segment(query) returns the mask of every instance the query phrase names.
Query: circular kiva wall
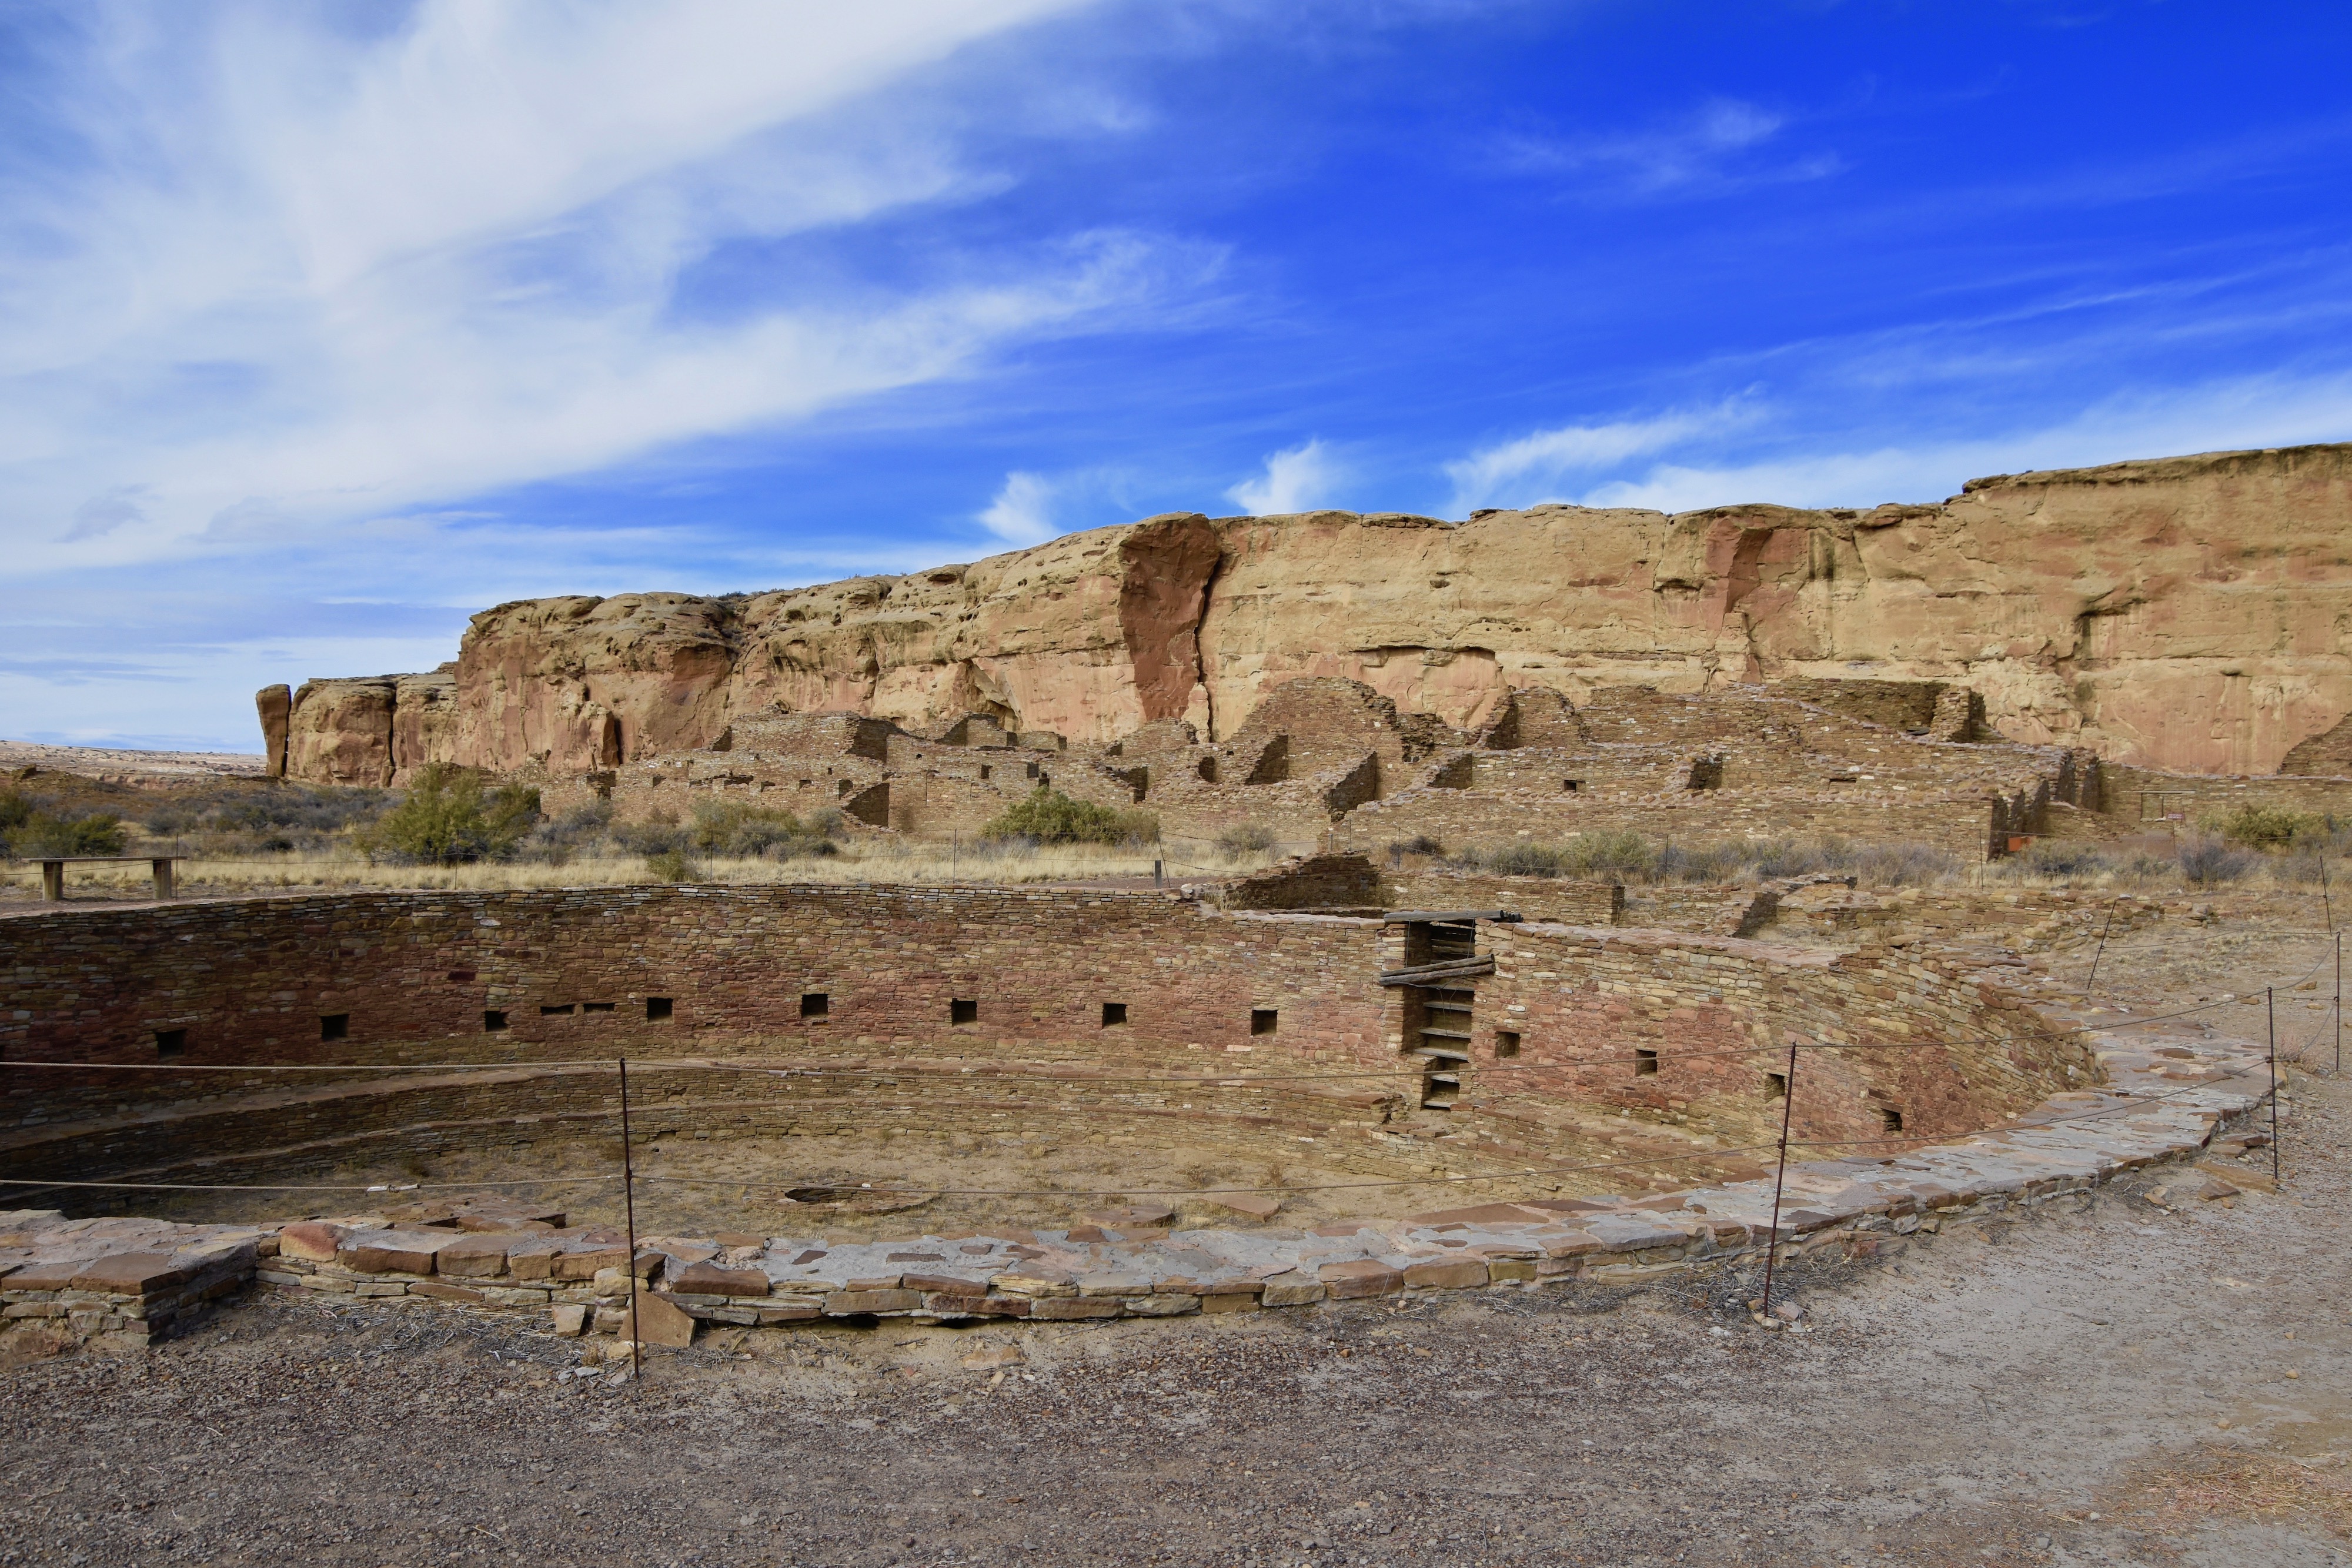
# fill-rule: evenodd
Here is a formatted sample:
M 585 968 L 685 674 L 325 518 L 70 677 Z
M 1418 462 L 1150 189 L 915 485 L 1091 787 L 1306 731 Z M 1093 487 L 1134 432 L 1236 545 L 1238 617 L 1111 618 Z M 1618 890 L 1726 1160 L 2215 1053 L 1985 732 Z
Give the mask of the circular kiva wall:
M 1812 1152 L 1884 1152 L 1981 1129 L 2096 1074 L 2081 1040 L 1997 991 L 1897 949 L 1835 956 L 1724 938 L 1552 925 L 1223 913 L 1168 894 L 816 886 L 354 894 L 50 914 L 0 922 L 7 956 L 1 1034 L 0 1176 L 240 1186 L 348 1180 L 517 1180 L 606 1174 L 618 1164 L 616 1058 L 629 1058 L 636 1142 L 659 1223 L 759 1228 L 768 1213 L 815 1201 L 851 1225 L 941 1193 L 935 1206 L 1048 1223 L 1118 1197 L 1151 1197 L 1242 1223 L 1278 1200 L 1286 1218 L 1406 1212 L 1489 1197 L 1661 1190 L 1756 1175 L 1788 1109 L 1793 1138 Z M 179 1195 L 11 1188 L 16 1202 L 251 1218 L 322 1207 L 282 1193 Z M 1782 1099 L 1790 1040 L 1849 1048 L 1803 1051 L 1792 1102 Z

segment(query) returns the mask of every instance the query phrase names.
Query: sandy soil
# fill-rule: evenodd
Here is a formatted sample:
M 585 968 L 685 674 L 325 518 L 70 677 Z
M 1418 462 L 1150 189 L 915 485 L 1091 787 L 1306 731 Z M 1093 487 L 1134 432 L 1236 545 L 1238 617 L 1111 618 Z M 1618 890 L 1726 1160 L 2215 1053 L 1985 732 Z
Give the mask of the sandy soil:
M 1763 1333 L 1743 1310 L 1752 1280 L 1675 1280 L 1641 1291 L 1485 1291 L 1186 1320 L 942 1331 L 882 1326 L 710 1335 L 631 1381 L 580 1374 L 578 1344 L 422 1303 L 324 1305 L 268 1296 L 222 1313 L 195 1336 L 135 1358 L 74 1357 L 14 1370 L 0 1413 L 0 1563 L 392 1563 L 470 1561 L 681 1563 L 2027 1563 L 2301 1568 L 2352 1563 L 2352 1231 L 2343 1209 L 2352 1163 L 2352 1085 L 2294 1074 L 2285 1125 L 2285 1190 L 2168 1214 L 2138 1197 L 2161 1173 L 2118 1183 L 2066 1213 L 1918 1241 L 1876 1260 L 1801 1270 L 1788 1283 L 1808 1312 L 1797 1333 Z M 2301 928 L 2159 931 L 2109 949 L 2101 974 L 2135 999 L 2218 993 L 2308 965 L 2325 938 Z

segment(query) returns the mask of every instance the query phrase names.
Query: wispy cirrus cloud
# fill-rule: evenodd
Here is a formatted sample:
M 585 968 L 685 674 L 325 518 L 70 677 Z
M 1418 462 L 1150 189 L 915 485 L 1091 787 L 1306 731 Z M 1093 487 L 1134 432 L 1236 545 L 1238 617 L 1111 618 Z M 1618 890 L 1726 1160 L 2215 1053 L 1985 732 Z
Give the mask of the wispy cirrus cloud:
M 1843 165 L 1832 153 L 1814 152 L 1771 160 L 1751 156 L 1773 142 L 1789 124 L 1787 116 L 1739 99 L 1717 99 L 1706 103 L 1679 121 L 1649 131 L 1600 135 L 1511 134 L 1497 140 L 1492 152 L 1496 164 L 1507 172 L 1571 180 L 1638 196 L 1707 192 L 1736 184 L 1819 179 L 1837 172 Z
M 1579 483 L 1589 485 L 1604 471 L 1633 459 L 1704 439 L 1720 439 L 1755 422 L 1761 411 L 1751 399 L 1735 399 L 1709 408 L 1671 411 L 1648 417 L 1544 429 L 1476 451 L 1444 466 L 1454 487 L 1451 504 L 1457 513 L 1489 506 L 1524 506 L 1561 498 Z
M 796 417 L 880 391 L 959 375 L 996 347 L 1076 329 L 1140 309 L 1214 262 L 1199 249 L 1132 229 L 1031 235 L 884 284 L 770 262 L 710 285 L 709 271 L 747 253 L 997 189 L 1002 175 L 966 166 L 949 131 L 919 116 L 845 113 L 858 99 L 975 43 L 1078 5 L 1081 0 L 926 0 L 867 8 L 727 0 L 633 5 L 423 0 L 372 31 L 255 3 L 173 10 L 98 3 L 45 30 L 43 68 L 7 114 L 12 149 L 0 164 L 0 504 L 32 526 L 14 565 L 37 570 L 152 559 L 611 465 L 673 443 Z

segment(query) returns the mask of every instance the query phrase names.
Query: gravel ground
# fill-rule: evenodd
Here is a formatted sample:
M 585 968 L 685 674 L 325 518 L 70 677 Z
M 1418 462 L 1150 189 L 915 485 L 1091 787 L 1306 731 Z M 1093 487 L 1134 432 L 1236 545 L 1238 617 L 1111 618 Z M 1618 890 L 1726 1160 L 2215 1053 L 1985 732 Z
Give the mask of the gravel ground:
M 2161 1176 L 2117 1184 L 2073 1208 L 1783 1276 L 1808 1310 L 1798 1332 L 1760 1332 L 1738 1303 L 1752 1283 L 1683 1277 L 1633 1292 L 1497 1291 L 1171 1321 L 919 1331 L 894 1325 L 711 1335 L 630 1382 L 578 1373 L 579 1345 L 421 1301 L 331 1306 L 268 1293 L 222 1312 L 193 1336 L 138 1357 L 69 1356 L 0 1375 L 0 1563 L 397 1563 L 478 1560 L 646 1564 L 1961 1563 L 2351 1565 L 2351 1253 L 2341 1200 L 2352 1165 L 2352 1087 L 2297 1077 L 2286 1134 L 2286 1190 L 2166 1213 L 2136 1196 Z M 2178 965 L 2182 955 L 2156 940 L 2111 962 Z

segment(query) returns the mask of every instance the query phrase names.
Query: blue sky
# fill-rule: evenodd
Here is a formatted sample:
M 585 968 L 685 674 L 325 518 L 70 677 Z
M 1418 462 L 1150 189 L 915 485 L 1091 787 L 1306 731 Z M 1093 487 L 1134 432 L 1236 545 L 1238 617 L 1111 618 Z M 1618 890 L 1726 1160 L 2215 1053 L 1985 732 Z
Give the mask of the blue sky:
M 255 748 L 250 692 L 266 681 L 428 667 L 452 655 L 467 613 L 507 598 L 564 592 L 755 590 L 953 560 L 1163 510 L 1401 509 L 1443 515 L 1551 499 L 1680 508 L 1750 500 L 1833 506 L 1941 498 L 1976 474 L 2352 436 L 2352 7 L 2106 0 L 1610 0 L 1554 4 L 1432 0 L 902 0 L 862 8 L 753 0 L 0 5 L 0 736 L 100 744 Z

